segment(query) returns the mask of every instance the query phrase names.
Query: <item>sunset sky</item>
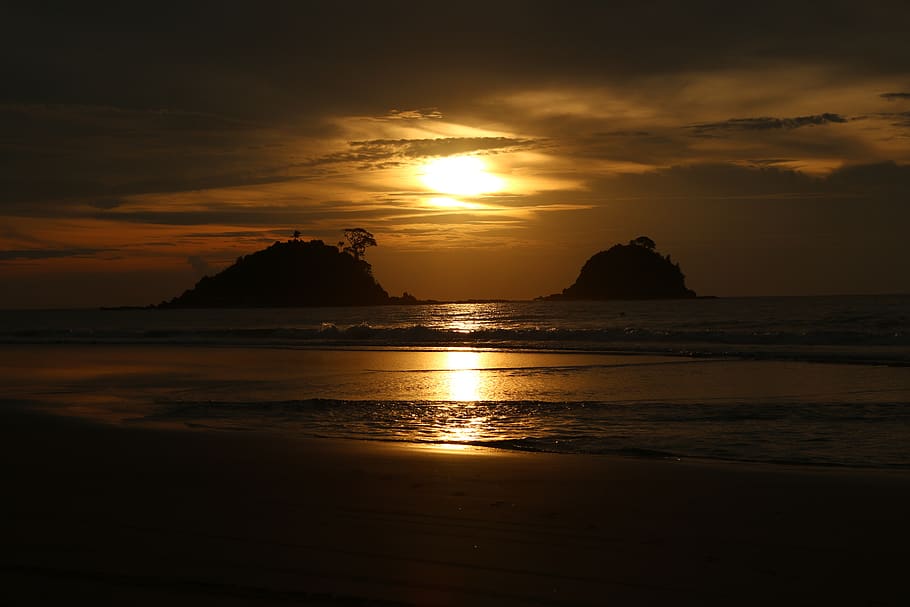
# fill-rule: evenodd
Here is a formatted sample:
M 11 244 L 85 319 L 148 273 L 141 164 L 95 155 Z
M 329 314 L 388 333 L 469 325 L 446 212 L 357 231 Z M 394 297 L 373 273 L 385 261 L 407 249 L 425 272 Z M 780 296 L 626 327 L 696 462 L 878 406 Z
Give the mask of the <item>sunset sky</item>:
M 380 244 L 366 253 L 378 280 L 394 296 L 406 290 L 421 298 L 530 298 L 559 291 L 573 282 L 587 257 L 614 244 L 647 234 L 682 267 L 696 292 L 724 296 L 910 292 L 910 4 L 905 2 L 653 3 L 563 2 L 379 2 L 67 3 L 3 8 L 0 100 L 0 308 L 149 304 L 170 298 L 239 257 L 299 231 L 334 244 L 345 227 L 364 227 Z

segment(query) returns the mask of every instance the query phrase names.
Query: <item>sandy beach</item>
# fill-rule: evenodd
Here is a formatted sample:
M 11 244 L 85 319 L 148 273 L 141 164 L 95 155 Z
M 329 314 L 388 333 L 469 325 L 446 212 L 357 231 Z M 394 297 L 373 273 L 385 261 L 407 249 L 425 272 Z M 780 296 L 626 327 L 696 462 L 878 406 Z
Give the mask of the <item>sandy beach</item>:
M 158 429 L 109 425 L 7 409 L 3 414 L 4 505 L 0 603 L 15 605 L 71 603 L 77 600 L 126 604 L 489 605 L 752 605 L 783 604 L 904 605 L 910 595 L 904 582 L 910 527 L 905 521 L 910 499 L 910 477 L 907 473 L 642 460 L 592 456 L 430 448 L 387 443 L 306 439 L 272 433 Z

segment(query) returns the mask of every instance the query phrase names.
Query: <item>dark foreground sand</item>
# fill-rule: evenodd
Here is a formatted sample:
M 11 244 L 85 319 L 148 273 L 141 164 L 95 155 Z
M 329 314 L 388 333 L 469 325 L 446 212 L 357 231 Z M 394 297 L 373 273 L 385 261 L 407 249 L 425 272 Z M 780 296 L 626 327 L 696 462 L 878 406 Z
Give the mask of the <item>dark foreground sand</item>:
M 2 416 L 3 503 L 0 566 L 0 604 L 52 604 L 243 605 L 300 603 L 308 605 L 806 605 L 910 605 L 908 573 L 910 530 L 910 475 L 629 460 L 598 457 L 468 451 L 460 452 L 371 443 L 297 439 L 272 435 L 160 430 L 94 425 L 87 422 L 6 411 Z

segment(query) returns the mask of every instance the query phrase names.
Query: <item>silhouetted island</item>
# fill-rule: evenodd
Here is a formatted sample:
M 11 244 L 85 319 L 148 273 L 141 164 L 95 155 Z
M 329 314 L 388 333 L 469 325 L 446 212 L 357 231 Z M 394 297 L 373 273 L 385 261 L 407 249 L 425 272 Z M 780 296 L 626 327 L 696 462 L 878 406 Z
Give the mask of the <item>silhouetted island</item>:
M 555 294 L 539 298 L 543 300 L 586 300 L 692 298 L 696 296 L 695 292 L 685 286 L 684 276 L 678 263 L 673 263 L 669 255 L 663 256 L 657 252 L 654 240 L 642 235 L 625 245 L 618 244 L 589 258 L 582 268 L 577 280 L 560 294 Z
M 319 240 L 306 241 L 298 240 L 295 232 L 295 238 L 286 242 L 277 242 L 265 249 L 239 258 L 233 265 L 213 276 L 205 276 L 191 289 L 167 302 L 163 302 L 157 307 L 164 308 L 273 307 L 333 306 L 372 305 L 398 303 L 413 303 L 417 300 L 406 293 L 403 297 L 391 297 L 373 277 L 371 265 L 361 258 L 363 249 L 353 250 L 349 247 L 343 250 Z

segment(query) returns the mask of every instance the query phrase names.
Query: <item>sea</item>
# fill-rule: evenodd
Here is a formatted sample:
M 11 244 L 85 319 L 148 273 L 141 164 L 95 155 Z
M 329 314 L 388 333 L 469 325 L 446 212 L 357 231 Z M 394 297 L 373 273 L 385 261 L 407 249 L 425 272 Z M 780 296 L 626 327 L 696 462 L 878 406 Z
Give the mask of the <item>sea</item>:
M 457 303 L 370 307 L 190 310 L 8 310 L 0 312 L 0 405 L 95 419 L 106 423 L 197 428 L 226 432 L 278 432 L 313 438 L 401 442 L 449 449 L 572 453 L 699 461 L 750 462 L 773 465 L 910 469 L 910 295 L 724 298 L 662 301 Z

